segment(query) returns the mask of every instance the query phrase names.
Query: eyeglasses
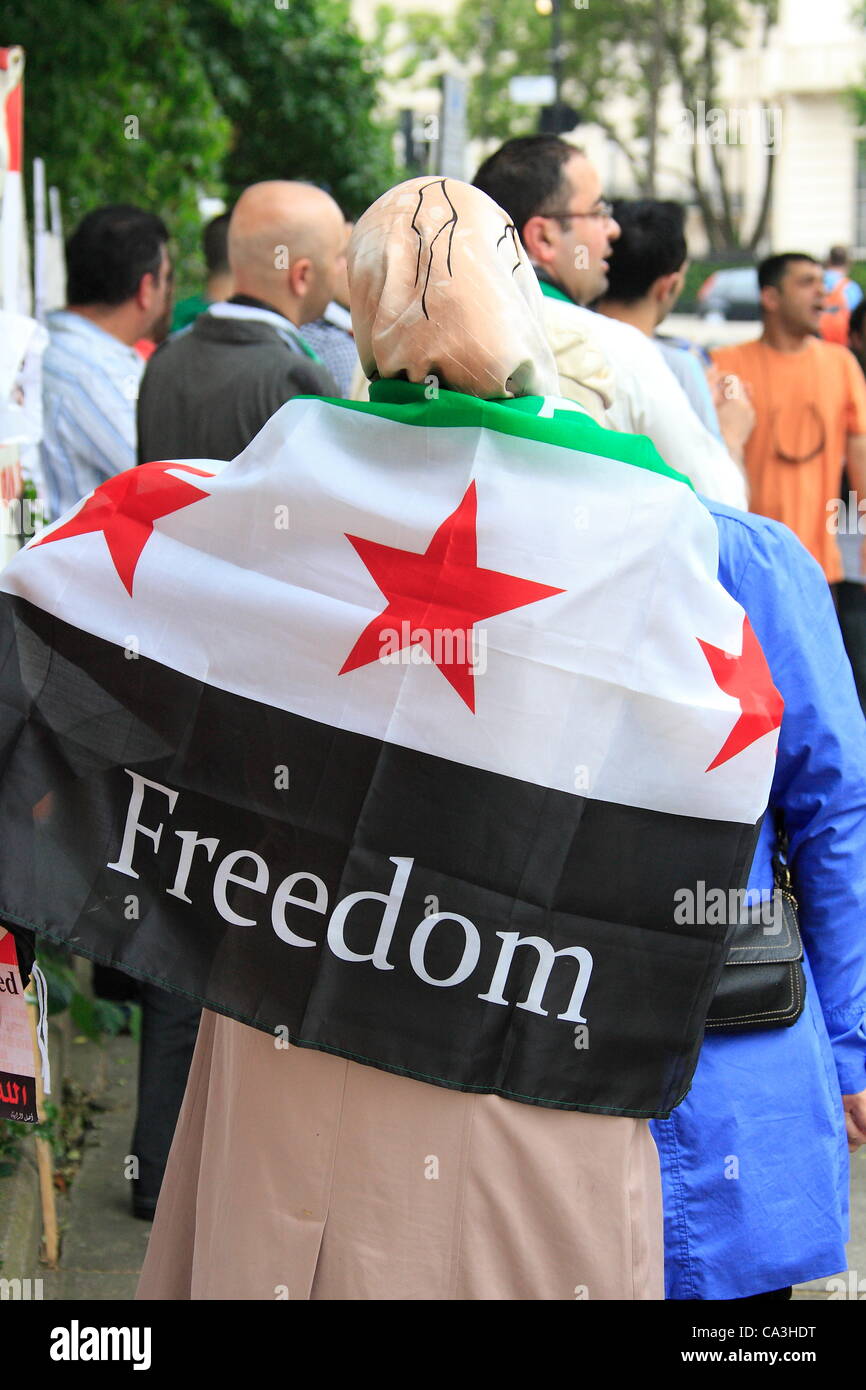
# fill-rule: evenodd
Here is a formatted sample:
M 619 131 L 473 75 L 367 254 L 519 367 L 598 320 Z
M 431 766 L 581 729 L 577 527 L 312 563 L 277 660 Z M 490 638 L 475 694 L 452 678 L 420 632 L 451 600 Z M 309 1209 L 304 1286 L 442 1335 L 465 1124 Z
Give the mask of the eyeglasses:
M 538 215 L 563 221 L 575 218 L 587 218 L 597 220 L 611 220 L 613 216 L 613 205 L 605 200 L 600 200 L 597 206 L 588 212 L 556 211 Z

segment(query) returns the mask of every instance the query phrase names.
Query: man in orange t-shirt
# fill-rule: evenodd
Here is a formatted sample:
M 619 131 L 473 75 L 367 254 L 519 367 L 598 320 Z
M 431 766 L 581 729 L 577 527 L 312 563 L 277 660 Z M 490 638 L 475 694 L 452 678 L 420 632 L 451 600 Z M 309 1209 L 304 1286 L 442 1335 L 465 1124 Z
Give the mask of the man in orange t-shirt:
M 750 510 L 786 523 L 821 565 L 831 585 L 843 579 L 843 567 L 835 535 L 840 517 L 857 528 L 857 514 L 848 517 L 847 497 L 840 502 L 843 463 L 847 464 L 852 489 L 866 500 L 866 383 L 849 348 L 820 340 L 816 335 L 824 302 L 823 269 L 818 262 L 806 254 L 788 253 L 769 257 L 758 268 L 764 329 L 760 340 L 713 351 L 713 359 L 724 374 L 735 374 L 748 386 L 756 412 L 756 424 L 745 448 L 745 462 L 751 490 Z

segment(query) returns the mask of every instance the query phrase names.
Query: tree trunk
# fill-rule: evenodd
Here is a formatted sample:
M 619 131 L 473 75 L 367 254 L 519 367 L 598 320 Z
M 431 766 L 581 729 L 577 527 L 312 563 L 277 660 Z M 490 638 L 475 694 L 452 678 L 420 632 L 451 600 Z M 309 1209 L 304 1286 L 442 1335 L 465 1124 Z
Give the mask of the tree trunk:
M 693 192 L 699 207 L 710 244 L 712 252 L 721 252 L 726 249 L 724 232 L 710 200 L 702 184 L 698 156 L 698 147 L 695 141 L 691 148 L 692 182 Z
M 716 175 L 721 211 L 720 223 L 725 243 L 723 250 L 738 249 L 739 241 L 736 228 L 734 224 L 730 194 L 726 180 L 726 173 L 723 162 L 720 157 L 718 144 L 708 144 L 711 162 Z M 708 8 L 706 4 L 704 8 L 705 26 L 705 38 L 703 60 L 702 64 L 706 82 L 707 99 L 707 109 L 715 109 L 716 77 L 713 46 L 716 40 L 714 29 L 707 13 Z
M 656 175 L 658 132 L 658 111 L 661 92 L 664 85 L 664 47 L 663 0 L 654 0 L 650 77 L 648 96 L 647 129 L 646 192 L 651 199 L 656 197 Z
M 764 186 L 761 204 L 757 220 L 748 244 L 748 251 L 754 255 L 765 232 L 771 205 L 773 184 L 777 157 L 775 153 L 767 152 L 766 157 Z
M 638 157 L 621 138 L 614 127 L 597 115 L 593 121 L 605 134 L 608 138 L 625 155 L 639 188 L 644 189 L 647 185 L 646 166 L 642 167 Z
M 718 216 L 712 205 L 712 200 L 703 183 L 700 166 L 696 124 L 697 114 L 691 103 L 695 84 L 694 74 L 689 71 L 684 52 L 684 30 L 682 24 L 682 6 L 678 4 L 674 10 L 674 28 L 666 35 L 666 45 L 677 80 L 683 110 L 692 112 L 695 123 L 694 137 L 690 147 L 691 181 L 693 195 L 698 205 L 712 252 L 720 252 L 725 249 L 726 237 Z

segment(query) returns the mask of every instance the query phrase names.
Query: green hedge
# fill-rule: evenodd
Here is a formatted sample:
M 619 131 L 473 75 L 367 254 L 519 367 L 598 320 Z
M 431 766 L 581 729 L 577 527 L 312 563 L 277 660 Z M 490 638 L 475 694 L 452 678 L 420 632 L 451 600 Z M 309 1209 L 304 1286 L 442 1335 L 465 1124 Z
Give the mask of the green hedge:
M 858 283 L 866 296 L 866 262 L 856 262 L 851 264 L 850 274 L 850 278 Z

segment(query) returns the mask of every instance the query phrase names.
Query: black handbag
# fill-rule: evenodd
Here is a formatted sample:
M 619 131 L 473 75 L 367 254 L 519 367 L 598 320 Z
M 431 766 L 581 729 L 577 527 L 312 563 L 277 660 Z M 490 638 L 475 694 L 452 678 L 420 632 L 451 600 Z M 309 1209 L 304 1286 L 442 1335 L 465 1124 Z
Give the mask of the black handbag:
M 767 921 L 767 903 L 745 906 L 734 929 L 726 961 L 707 1017 L 706 1030 L 729 1032 L 787 1027 L 795 1023 L 803 1011 L 806 989 L 806 979 L 802 964 L 803 950 L 798 918 L 798 909 L 787 861 L 787 839 L 781 821 L 777 819 L 777 837 L 773 856 L 774 886 L 771 923 Z

